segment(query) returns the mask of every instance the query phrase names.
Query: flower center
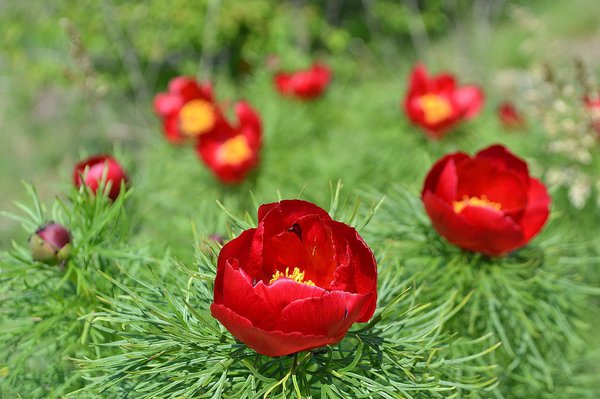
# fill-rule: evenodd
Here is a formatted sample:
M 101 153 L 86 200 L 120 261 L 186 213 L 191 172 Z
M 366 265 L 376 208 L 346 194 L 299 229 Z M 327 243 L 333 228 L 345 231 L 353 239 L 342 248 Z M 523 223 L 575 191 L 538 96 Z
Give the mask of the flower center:
M 270 285 L 279 279 L 283 278 L 287 278 L 299 283 L 311 286 L 316 286 L 311 280 L 305 280 L 305 272 L 301 271 L 298 267 L 295 267 L 291 273 L 289 273 L 289 267 L 286 266 L 285 273 L 279 272 L 281 271 L 276 271 L 269 282 Z
M 476 197 L 469 197 L 464 195 L 462 201 L 453 201 L 452 205 L 455 213 L 459 214 L 463 211 L 466 206 L 472 206 L 492 208 L 496 210 L 501 210 L 501 204 L 496 202 L 490 201 L 485 194 L 480 197 L 482 198 Z
M 427 94 L 420 97 L 420 104 L 423 111 L 426 123 L 431 124 L 436 124 L 448 118 L 452 113 L 452 108 L 450 102 L 445 98 L 441 96 L 434 94 Z
M 179 119 L 180 127 L 183 133 L 188 136 L 197 136 L 207 132 L 215 125 L 215 117 L 214 108 L 208 101 L 197 99 L 187 102 L 182 108 L 179 113 Z
M 248 159 L 252 156 L 252 151 L 249 146 L 247 138 L 241 134 L 225 141 L 218 150 L 218 154 L 217 156 L 221 163 L 232 165 L 238 164 Z

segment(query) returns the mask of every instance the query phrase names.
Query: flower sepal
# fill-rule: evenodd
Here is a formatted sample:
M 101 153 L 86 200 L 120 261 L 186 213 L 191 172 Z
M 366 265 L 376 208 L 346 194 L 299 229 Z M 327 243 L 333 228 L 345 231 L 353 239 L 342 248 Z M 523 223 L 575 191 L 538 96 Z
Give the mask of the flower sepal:
M 54 222 L 50 222 L 36 230 L 29 238 L 28 245 L 33 260 L 48 264 L 64 263 L 68 259 L 71 254 L 71 236 L 69 231 L 63 226 Z

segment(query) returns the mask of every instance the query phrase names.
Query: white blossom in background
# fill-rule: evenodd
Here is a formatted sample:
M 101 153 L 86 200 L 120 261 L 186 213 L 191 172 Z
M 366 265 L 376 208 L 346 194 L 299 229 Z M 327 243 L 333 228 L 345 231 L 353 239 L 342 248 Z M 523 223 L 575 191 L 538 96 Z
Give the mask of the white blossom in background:
M 585 205 L 591 194 L 591 185 L 583 178 L 581 178 L 576 180 L 570 185 L 568 193 L 569 200 L 574 207 L 578 209 L 582 209 Z
M 566 190 L 570 204 L 577 209 L 582 209 L 592 197 L 600 205 L 600 183 L 596 181 L 590 167 L 597 156 L 599 138 L 591 123 L 593 117 L 583 104 L 584 95 L 600 91 L 596 87 L 593 77 L 588 74 L 582 63 L 576 62 L 575 67 L 558 70 L 545 65 L 538 65 L 529 71 L 514 71 L 506 72 L 499 77 L 497 83 L 506 89 L 511 86 L 520 92 L 519 98 L 524 100 L 526 113 L 540 124 L 546 136 L 545 142 L 541 143 L 547 154 L 546 159 L 551 161 L 551 166 L 546 165 L 546 169 L 543 174 L 545 180 L 550 187 Z M 514 17 L 522 23 L 535 25 L 533 16 L 516 9 Z

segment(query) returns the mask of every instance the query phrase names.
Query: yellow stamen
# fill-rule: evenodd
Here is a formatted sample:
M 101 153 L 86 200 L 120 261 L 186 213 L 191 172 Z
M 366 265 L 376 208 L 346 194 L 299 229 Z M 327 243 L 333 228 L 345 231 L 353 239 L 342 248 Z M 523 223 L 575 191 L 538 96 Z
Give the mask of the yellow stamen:
M 305 284 L 311 286 L 316 286 L 311 280 L 304 280 L 305 272 L 302 271 L 297 267 L 294 268 L 291 274 L 289 272 L 289 267 L 286 266 L 285 273 L 279 272 L 281 271 L 276 271 L 269 282 L 270 285 L 281 278 L 287 278 L 292 280 L 298 283 Z
M 215 125 L 215 113 L 214 108 L 208 101 L 197 99 L 185 104 L 179 113 L 179 122 L 182 133 L 188 136 L 197 136 L 208 132 Z
M 431 124 L 436 124 L 440 122 L 449 117 L 452 113 L 452 108 L 449 100 L 441 96 L 434 94 L 427 94 L 420 97 L 420 104 L 423 111 L 426 123 Z
M 452 205 L 455 213 L 459 214 L 463 211 L 466 206 L 472 206 L 485 207 L 492 208 L 496 210 L 501 210 L 501 204 L 496 202 L 490 201 L 485 194 L 480 197 L 482 198 L 476 197 L 469 197 L 464 195 L 462 201 L 453 201 Z
M 238 164 L 249 159 L 252 155 L 252 151 L 249 146 L 247 138 L 241 134 L 225 141 L 221 146 L 218 151 L 217 157 L 221 163 L 232 165 Z

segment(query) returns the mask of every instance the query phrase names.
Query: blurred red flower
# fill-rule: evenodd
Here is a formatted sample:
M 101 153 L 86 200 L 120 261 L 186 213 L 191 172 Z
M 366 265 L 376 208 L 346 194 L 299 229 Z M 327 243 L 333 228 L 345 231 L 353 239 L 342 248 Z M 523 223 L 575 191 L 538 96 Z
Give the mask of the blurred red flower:
M 417 64 L 413 69 L 404 103 L 404 107 L 406 114 L 412 123 L 422 128 L 429 137 L 436 139 L 441 138 L 444 134 L 458 123 L 464 120 L 469 120 L 478 114 L 484 102 L 484 96 L 482 91 L 479 87 L 474 85 L 457 87 L 454 76 L 444 73 L 430 78 L 423 64 Z
M 478 252 L 492 256 L 503 255 L 527 244 L 541 229 L 548 218 L 550 198 L 544 185 L 538 180 L 529 176 L 527 164 L 500 145 L 494 145 L 481 151 L 472 157 L 460 152 L 447 155 L 438 161 L 429 172 L 426 178 L 422 193 L 422 201 L 435 229 L 451 243 L 466 250 Z
M 259 226 L 247 230 L 224 246 L 219 255 L 211 312 L 235 337 L 259 353 L 269 356 L 282 356 L 339 342 L 354 323 L 368 321 L 375 311 L 377 296 L 377 272 L 375 259 L 370 249 L 353 227 L 331 219 L 327 212 L 312 203 L 299 200 L 285 200 L 280 202 L 262 205 L 258 211 Z
M 97 155 L 82 161 L 75 166 L 73 176 L 73 182 L 78 189 L 82 184 L 88 187 L 94 193 L 96 193 L 101 183 L 105 181 L 106 187 L 107 195 L 111 200 L 115 200 L 119 195 L 121 188 L 121 183 L 127 183 L 127 177 L 124 171 L 117 161 L 109 155 Z
M 497 111 L 498 117 L 504 129 L 509 130 L 520 130 L 526 128 L 526 122 L 524 117 L 511 102 L 504 102 L 499 105 Z
M 600 94 L 595 96 L 584 96 L 583 100 L 586 108 L 590 116 L 592 128 L 600 135 Z
M 279 92 L 284 95 L 294 96 L 303 100 L 311 100 L 320 96 L 327 87 L 331 79 L 331 71 L 326 65 L 318 63 L 314 63 L 311 68 L 290 73 L 281 72 L 275 75 L 274 82 Z
M 160 93 L 155 96 L 154 103 L 155 112 L 161 117 L 165 136 L 169 141 L 176 144 L 200 137 L 212 131 L 222 118 L 221 112 L 214 100 L 212 87 L 210 83 L 199 84 L 193 77 L 180 76 L 172 79 L 169 83 L 168 92 Z
M 247 102 L 241 101 L 235 105 L 235 110 L 238 120 L 237 126 L 233 126 L 226 122 L 222 123 L 210 134 L 199 140 L 196 149 L 199 156 L 208 167 L 223 183 L 240 183 L 246 176 L 259 162 L 259 153 L 262 143 L 262 128 L 259 115 L 253 110 Z

